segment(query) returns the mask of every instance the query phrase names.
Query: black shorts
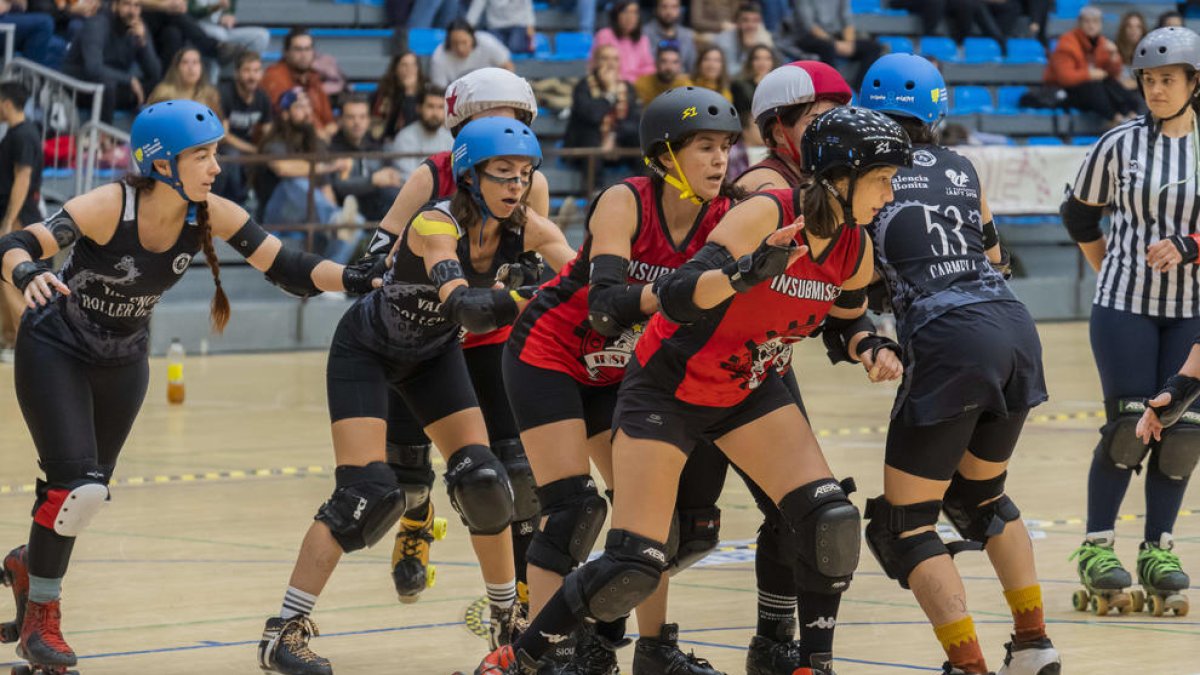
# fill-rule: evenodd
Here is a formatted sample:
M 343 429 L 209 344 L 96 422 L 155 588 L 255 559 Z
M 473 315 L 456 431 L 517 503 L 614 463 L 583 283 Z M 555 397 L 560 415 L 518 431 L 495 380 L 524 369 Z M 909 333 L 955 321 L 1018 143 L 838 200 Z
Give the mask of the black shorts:
M 563 372 L 533 366 L 522 361 L 510 347 L 506 346 L 502 360 L 503 380 L 519 429 L 525 431 L 551 423 L 574 419 L 583 419 L 588 438 L 611 430 L 619 385 L 589 386 L 581 383 Z
M 331 422 L 354 417 L 388 418 L 388 388 L 398 393 L 423 428 L 449 415 L 478 405 L 460 345 L 455 341 L 435 355 L 416 361 L 406 361 L 394 355 L 382 355 L 356 339 L 351 323 L 351 312 L 347 312 L 339 324 L 332 341 L 327 362 L 327 395 Z
M 665 391 L 647 375 L 635 358 L 631 359 L 621 386 L 614 417 L 613 429 L 622 431 L 632 438 L 656 440 L 672 444 L 688 455 L 700 440 L 714 441 L 727 433 L 756 420 L 785 405 L 797 405 L 797 399 L 774 370 L 740 403 L 728 407 L 698 406 L 680 401 L 673 393 Z
M 920 328 L 905 346 L 905 374 L 892 414 L 893 418 L 914 426 L 934 424 L 974 412 L 989 412 L 1002 417 L 1025 411 L 1047 400 L 1040 341 L 1033 321 L 1023 304 L 1016 302 L 986 302 L 955 308 Z
M 992 462 L 1007 462 L 1011 457 L 1028 413 L 1027 409 L 1022 411 L 1013 411 L 1005 416 L 983 411 L 975 411 L 932 425 L 912 426 L 897 417 L 889 427 L 885 449 L 885 465 L 926 479 L 944 481 L 952 478 L 965 453 L 969 450 L 975 457 Z

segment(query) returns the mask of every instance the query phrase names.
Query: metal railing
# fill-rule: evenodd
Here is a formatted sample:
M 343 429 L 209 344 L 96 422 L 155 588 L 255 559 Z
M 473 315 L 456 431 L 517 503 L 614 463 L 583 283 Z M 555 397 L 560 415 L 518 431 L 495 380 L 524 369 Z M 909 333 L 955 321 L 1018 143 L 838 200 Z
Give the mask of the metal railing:
M 3 54 L 3 61 L 0 65 L 3 65 L 12 62 L 15 48 L 15 24 L 0 24 L 0 32 L 3 36 L 4 43 Z

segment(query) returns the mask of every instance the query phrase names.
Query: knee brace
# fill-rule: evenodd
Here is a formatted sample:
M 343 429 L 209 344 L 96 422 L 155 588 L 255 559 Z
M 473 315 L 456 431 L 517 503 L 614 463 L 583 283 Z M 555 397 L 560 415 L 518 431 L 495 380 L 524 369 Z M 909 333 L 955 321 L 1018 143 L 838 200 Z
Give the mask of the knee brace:
M 1095 452 L 1116 467 L 1125 470 L 1141 471 L 1143 459 L 1149 451 L 1149 446 L 1145 444 L 1137 437 L 1135 432 L 1137 423 L 1146 408 L 1144 402 L 1139 399 L 1118 399 L 1116 414 L 1101 429 L 1102 438 Z
M 719 538 L 721 511 L 717 506 L 696 509 L 681 509 L 676 512 L 677 539 L 673 547 L 669 547 L 671 553 L 669 573 L 673 575 L 696 564 L 719 546 Z
M 480 445 L 467 445 L 456 452 L 447 460 L 448 469 L 444 477 L 452 504 L 471 534 L 478 535 L 495 535 L 507 528 L 513 519 L 513 493 L 504 468 L 488 447 Z
M 372 462 L 364 466 L 341 465 L 335 468 L 335 489 L 331 497 L 319 509 L 315 519 L 325 523 L 344 552 L 348 553 L 372 546 L 382 538 L 402 516 L 406 507 L 405 494 L 397 482 L 393 471 L 385 462 Z
M 37 480 L 33 518 L 36 523 L 64 537 L 76 537 L 89 526 L 93 519 L 110 499 L 107 483 L 107 473 L 98 467 L 72 463 L 69 467 L 64 465 L 46 469 L 48 481 Z
M 957 531 L 964 539 L 976 542 L 984 548 L 989 539 L 1002 533 L 1008 523 L 1020 519 L 1020 511 L 1004 491 L 1006 472 L 991 479 L 980 481 L 968 480 L 956 471 L 945 494 L 942 509 Z
M 861 537 L 859 510 L 849 501 L 846 490 L 835 480 L 829 478 L 815 481 L 797 488 L 785 496 L 779 504 L 780 511 L 788 527 L 786 534 L 790 540 L 791 553 L 799 563 L 795 566 L 797 587 L 801 590 L 820 592 L 842 592 L 848 587 L 859 560 Z
M 536 517 L 541 510 L 537 494 L 537 483 L 520 439 L 507 439 L 492 442 L 491 447 L 494 454 L 503 465 L 507 473 L 514 497 L 514 521 L 525 521 Z
M 581 619 L 591 619 L 604 622 L 613 621 L 625 616 L 654 592 L 668 563 L 664 544 L 635 534 L 626 530 L 614 529 L 608 532 L 604 553 L 596 560 L 572 572 L 564 578 L 562 590 L 572 612 Z
M 902 588 L 909 589 L 908 579 L 915 567 L 925 560 L 950 553 L 935 531 L 928 531 L 901 538 L 902 533 L 925 527 L 936 525 L 942 504 L 938 500 L 896 507 L 881 496 L 867 501 L 866 514 L 868 521 L 865 537 L 869 548 L 888 577 L 898 581 Z
M 387 442 L 387 462 L 393 471 L 400 486 L 404 492 L 408 510 L 419 508 L 428 503 L 432 486 L 436 477 L 430 459 L 431 444 L 407 445 Z
M 543 522 L 531 541 L 527 553 L 528 562 L 546 570 L 565 576 L 587 559 L 603 527 L 608 511 L 607 501 L 599 495 L 594 480 L 589 476 L 580 475 L 557 480 L 536 489 L 542 508 Z
M 1185 480 L 1189 478 L 1200 460 L 1200 414 L 1190 411 L 1185 413 L 1175 425 L 1162 431 L 1161 441 L 1156 450 L 1154 460 L 1159 471 L 1173 480 Z

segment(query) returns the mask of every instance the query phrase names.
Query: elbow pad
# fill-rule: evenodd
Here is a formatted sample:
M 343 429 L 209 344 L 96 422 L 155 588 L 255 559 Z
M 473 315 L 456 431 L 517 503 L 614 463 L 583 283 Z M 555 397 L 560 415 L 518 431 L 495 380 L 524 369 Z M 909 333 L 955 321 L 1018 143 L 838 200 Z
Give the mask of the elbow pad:
M 701 319 L 706 311 L 695 304 L 694 294 L 696 286 L 701 275 L 708 270 L 720 270 L 736 261 L 724 246 L 714 243 L 706 243 L 693 258 L 677 270 L 659 277 L 654 283 L 653 290 L 658 300 L 660 312 L 668 320 L 681 325 L 691 324 Z
M 648 319 L 641 309 L 642 285 L 631 285 L 627 283 L 629 260 L 613 255 L 598 255 L 591 259 L 588 319 L 593 329 L 605 337 L 617 337 L 626 330 Z
M 281 247 L 271 266 L 266 273 L 266 279 L 286 293 L 301 298 L 314 297 L 322 292 L 314 283 L 312 279 L 312 272 L 323 259 L 318 256 L 309 253 L 286 247 Z
M 1102 217 L 1103 207 L 1086 204 L 1069 195 L 1062 205 L 1060 212 L 1064 225 L 1072 239 L 1078 243 L 1088 243 L 1102 238 L 1103 234 L 1099 225 Z
M 487 333 L 514 322 L 518 313 L 518 307 L 512 291 L 497 289 L 473 288 L 458 285 L 450 294 L 439 310 L 443 317 L 460 325 L 470 333 Z
M 74 244 L 82 235 L 77 225 L 71 215 L 62 208 L 45 221 L 45 226 L 50 232 L 60 250 L 65 250 Z M 41 255 L 35 257 L 41 258 Z
M 982 225 L 982 238 L 983 248 L 986 250 L 999 243 L 998 231 L 993 220 L 990 220 Z
M 23 229 L 12 232 L 0 238 L 0 261 L 11 250 L 24 250 L 35 261 L 40 260 L 44 254 L 43 250 L 35 235 Z

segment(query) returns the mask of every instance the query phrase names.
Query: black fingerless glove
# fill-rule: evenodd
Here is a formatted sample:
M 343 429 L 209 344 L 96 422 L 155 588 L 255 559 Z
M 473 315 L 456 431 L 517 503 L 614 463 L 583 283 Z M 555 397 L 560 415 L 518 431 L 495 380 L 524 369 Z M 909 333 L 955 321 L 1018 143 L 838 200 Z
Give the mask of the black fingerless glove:
M 736 292 L 745 293 L 761 282 L 784 273 L 787 269 L 789 256 L 796 246 L 794 241 L 787 246 L 770 245 L 765 238 L 757 249 L 751 253 L 743 256 L 723 267 L 723 271 L 729 278 L 731 285 Z
M 535 286 L 539 283 L 544 267 L 543 261 L 537 253 L 529 251 L 519 254 L 514 262 L 504 264 L 497 270 L 496 281 L 507 288 L 514 289 L 530 286 Z
M 12 283 L 15 288 L 23 293 L 32 280 L 44 271 L 38 264 L 32 261 L 27 260 L 17 264 L 12 270 L 11 275 Z
M 859 341 L 857 345 L 857 354 L 861 360 L 864 354 L 869 352 L 872 360 L 876 359 L 877 355 L 880 350 L 886 349 L 895 353 L 898 357 L 902 357 L 902 349 L 898 343 L 887 337 L 874 334 L 870 334 Z
M 342 277 L 343 286 L 347 292 L 360 295 L 364 295 L 373 290 L 372 282 L 377 278 L 381 279 L 386 272 L 386 254 L 380 255 L 373 255 L 369 254 L 357 261 L 346 265 L 343 270 Z
M 1198 246 L 1196 239 L 1189 235 L 1174 235 L 1168 238 L 1168 239 L 1179 252 L 1182 257 L 1182 263 L 1190 263 L 1195 262 L 1200 255 L 1200 246 Z
M 1147 400 L 1147 406 L 1156 413 L 1163 427 L 1170 427 L 1178 421 L 1200 395 L 1200 380 L 1186 375 L 1175 374 L 1170 377 L 1159 394 L 1166 393 L 1171 393 L 1171 401 L 1163 407 L 1151 406 Z

